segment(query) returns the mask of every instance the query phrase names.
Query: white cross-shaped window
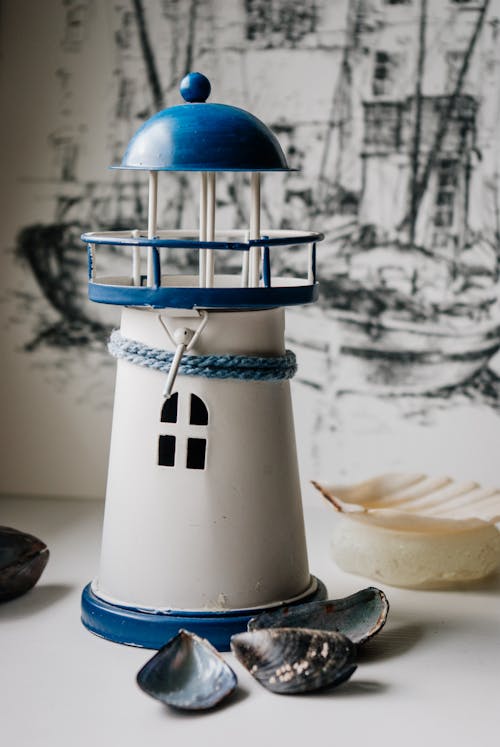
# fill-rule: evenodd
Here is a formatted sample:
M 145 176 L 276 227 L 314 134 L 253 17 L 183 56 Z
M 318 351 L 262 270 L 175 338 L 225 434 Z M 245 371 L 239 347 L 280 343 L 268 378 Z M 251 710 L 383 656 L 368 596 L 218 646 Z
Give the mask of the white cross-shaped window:
M 208 409 L 202 399 L 193 393 L 185 393 L 180 396 L 178 392 L 174 392 L 164 403 L 161 412 L 161 423 L 182 424 L 182 434 L 177 427 L 177 435 L 170 433 L 160 434 L 158 445 L 158 465 L 168 467 L 180 465 L 188 469 L 205 469 L 207 444 L 206 429 L 208 422 Z M 189 413 L 189 424 L 184 416 L 184 413 Z

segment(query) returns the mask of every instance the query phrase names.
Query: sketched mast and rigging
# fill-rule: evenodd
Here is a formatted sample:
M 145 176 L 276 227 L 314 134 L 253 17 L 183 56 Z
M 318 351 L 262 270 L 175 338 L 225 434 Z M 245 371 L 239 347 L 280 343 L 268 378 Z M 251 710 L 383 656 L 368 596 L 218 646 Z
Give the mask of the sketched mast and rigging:
M 366 39 L 360 39 L 360 12 L 365 3 L 350 4 L 347 26 L 349 36 L 343 56 L 326 135 L 320 175 L 320 192 L 325 212 L 331 204 L 342 214 L 347 194 L 357 196 L 357 205 L 341 220 L 337 214 L 330 222 L 337 250 L 331 260 L 331 271 L 322 284 L 328 289 L 322 323 L 314 337 L 313 326 L 302 321 L 302 334 L 294 335 L 307 357 L 307 348 L 334 347 L 339 333 L 342 367 L 339 388 L 386 393 L 421 393 L 462 383 L 483 368 L 500 347 L 500 316 L 498 308 L 498 285 L 500 246 L 498 229 L 484 223 L 484 214 L 471 225 L 471 193 L 474 188 L 476 198 L 489 188 L 494 204 L 494 219 L 498 214 L 498 183 L 487 184 L 481 173 L 481 151 L 477 144 L 482 100 L 478 89 L 472 94 L 463 89 L 485 24 L 489 0 L 476 7 L 476 17 L 462 52 L 453 56 L 454 74 L 446 89 L 424 91 L 428 53 L 428 1 L 420 0 L 416 31 L 414 90 L 396 95 L 388 70 L 392 60 L 387 52 L 375 49 L 371 96 L 366 95 L 366 82 L 361 79 L 362 93 L 355 89 L 354 70 L 363 68 L 367 47 Z M 338 164 L 357 151 L 361 172 L 361 189 L 349 188 Z M 345 148 L 345 133 L 355 130 L 356 108 L 362 110 L 361 144 Z M 330 170 L 334 178 L 328 183 L 328 152 L 335 128 L 339 129 L 337 159 Z

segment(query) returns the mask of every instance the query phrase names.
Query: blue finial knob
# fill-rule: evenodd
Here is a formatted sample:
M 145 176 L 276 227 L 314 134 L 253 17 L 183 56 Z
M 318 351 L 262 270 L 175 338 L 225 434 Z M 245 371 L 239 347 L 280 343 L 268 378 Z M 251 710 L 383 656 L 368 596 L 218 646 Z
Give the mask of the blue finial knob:
M 182 80 L 180 84 L 180 93 L 187 102 L 196 103 L 202 103 L 206 101 L 211 91 L 211 86 L 207 77 L 198 72 L 193 72 L 187 74 Z

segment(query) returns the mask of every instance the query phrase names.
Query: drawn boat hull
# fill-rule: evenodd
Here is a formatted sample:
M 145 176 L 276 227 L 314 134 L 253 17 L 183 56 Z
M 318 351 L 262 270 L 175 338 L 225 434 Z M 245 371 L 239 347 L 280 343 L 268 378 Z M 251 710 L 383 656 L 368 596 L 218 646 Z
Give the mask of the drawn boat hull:
M 294 334 L 294 343 L 298 346 L 304 362 L 303 370 L 310 372 L 313 367 L 307 364 L 312 355 L 316 360 L 321 349 L 325 357 L 334 359 L 338 355 L 337 389 L 384 394 L 426 394 L 443 388 L 456 386 L 468 380 L 484 367 L 500 348 L 500 322 L 487 324 L 467 323 L 452 329 L 451 325 L 416 323 L 384 319 L 373 319 L 357 313 L 329 309 L 324 325 L 318 326 L 318 320 L 310 318 L 309 324 L 301 324 L 300 334 Z M 309 381 L 305 381 L 318 387 L 319 381 Z

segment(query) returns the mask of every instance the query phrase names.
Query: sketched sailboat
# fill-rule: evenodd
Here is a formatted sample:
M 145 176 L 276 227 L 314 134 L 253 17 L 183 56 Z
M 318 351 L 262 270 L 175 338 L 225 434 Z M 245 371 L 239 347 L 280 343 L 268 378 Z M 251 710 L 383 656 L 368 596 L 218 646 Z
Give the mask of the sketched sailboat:
M 281 63 L 284 48 L 300 45 L 300 30 L 309 55 L 324 60 L 327 48 L 336 81 L 330 112 L 310 115 L 302 130 L 284 104 L 274 125 L 283 143 L 289 136 L 289 162 L 301 166 L 299 153 L 307 153 L 308 165 L 315 163 L 315 148 L 323 149 L 318 166 L 286 176 L 285 193 L 290 220 L 325 224 L 327 238 L 319 259 L 323 309 L 290 314 L 290 339 L 301 356 L 304 380 L 321 388 L 334 377 L 342 389 L 394 392 L 427 392 L 464 382 L 485 366 L 500 347 L 500 313 L 497 300 L 500 262 L 500 150 L 496 133 L 500 119 L 499 48 L 500 23 L 488 9 L 500 0 L 383 0 L 336 1 L 335 16 L 343 6 L 347 13 L 345 29 L 328 30 L 330 3 L 319 12 L 314 2 L 292 5 L 279 0 L 296 26 L 295 40 L 282 43 L 271 16 L 269 32 L 262 43 L 267 55 L 276 55 L 284 76 L 290 73 Z M 34 350 L 40 343 L 86 346 L 105 337 L 108 327 L 100 320 L 90 319 L 82 294 L 75 291 L 79 225 L 130 225 L 132 215 L 144 220 L 145 194 L 139 182 L 82 179 L 79 165 L 81 130 L 65 126 L 49 137 L 58 164 L 58 176 L 44 186 L 46 200 L 55 206 L 49 224 L 28 226 L 18 235 L 18 256 L 29 265 L 44 298 L 58 318 L 43 323 L 27 347 Z M 113 149 L 112 160 L 118 160 L 137 118 L 165 107 L 171 83 L 192 67 L 197 7 L 202 3 L 192 3 L 192 22 L 186 25 L 185 61 L 173 54 L 167 65 L 159 65 L 146 29 L 158 27 L 174 40 L 185 19 L 180 5 L 170 10 L 133 1 L 134 13 L 116 12 L 115 52 L 118 58 L 115 105 L 110 113 L 108 145 Z M 196 198 L 183 174 L 178 176 L 164 209 L 165 222 L 179 229 Z M 238 174 L 218 187 L 218 211 L 242 224 L 241 181 Z M 62 46 L 73 64 L 85 40 L 85 26 L 69 14 Z M 254 44 L 260 44 L 251 31 L 256 12 L 245 6 L 239 50 L 243 58 Z M 263 191 L 263 212 L 286 229 L 287 215 L 273 214 L 273 195 Z M 339 377 L 324 372 L 324 361 L 340 362 Z M 192 259 L 185 253 L 169 258 L 171 270 Z M 51 273 L 40 273 L 40 257 L 51 255 Z M 225 54 L 225 37 L 211 44 L 219 55 Z M 274 270 L 295 273 L 292 264 Z M 235 40 L 231 35 L 229 53 L 235 55 Z
M 492 65 L 485 28 L 489 2 L 470 3 L 466 20 L 454 10 L 455 35 L 466 39 L 458 53 L 438 31 L 438 60 L 429 39 L 427 0 L 414 7 L 415 50 L 382 49 L 385 38 L 381 30 L 391 10 L 377 11 L 378 48 L 372 48 L 367 67 L 367 41 L 370 21 L 364 4 L 350 4 L 346 45 L 332 108 L 323 161 L 323 198 L 337 214 L 331 225 L 335 248 L 330 260 L 330 273 L 322 271 L 323 298 L 329 299 L 321 319 L 315 318 L 294 337 L 307 357 L 337 345 L 341 360 L 339 385 L 343 389 L 389 393 L 423 393 L 463 383 L 484 367 L 500 347 L 500 313 L 498 304 L 500 237 L 500 212 L 498 172 L 498 140 L 494 143 L 494 125 L 500 111 L 498 77 L 488 91 L 489 79 L 484 66 Z M 411 88 L 405 83 L 396 96 L 397 81 L 409 73 L 401 58 L 412 56 Z M 336 136 L 335 159 L 329 158 L 334 179 L 328 180 L 328 147 Z M 473 92 L 468 87 L 472 72 L 475 77 Z M 492 23 L 486 33 L 496 35 Z M 356 108 L 363 113 L 356 124 Z

